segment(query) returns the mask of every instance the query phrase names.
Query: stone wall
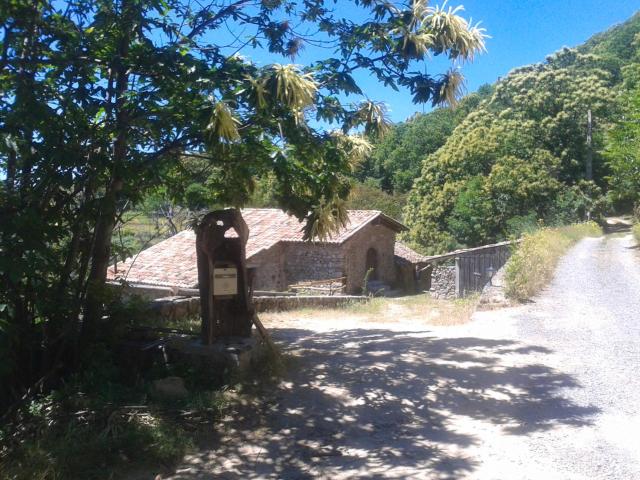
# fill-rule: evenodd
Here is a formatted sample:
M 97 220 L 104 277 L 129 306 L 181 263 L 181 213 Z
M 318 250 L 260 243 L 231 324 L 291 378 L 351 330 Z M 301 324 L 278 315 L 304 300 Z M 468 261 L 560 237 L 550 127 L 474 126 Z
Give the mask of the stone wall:
M 284 255 L 285 249 L 282 244 L 277 244 L 272 247 L 253 256 L 247 262 L 248 268 L 255 268 L 255 272 L 253 280 L 253 290 L 264 290 L 273 291 L 284 290 L 287 286 L 287 282 L 284 270 Z
M 395 232 L 387 227 L 370 223 L 355 234 L 343 244 L 345 263 L 345 274 L 347 278 L 346 293 L 360 293 L 366 273 L 366 259 L 368 248 L 374 248 L 377 252 L 378 265 L 377 274 L 378 280 L 389 285 L 394 285 L 396 281 L 396 273 L 394 253 L 395 239 Z
M 430 293 L 432 297 L 440 299 L 451 299 L 456 298 L 456 270 L 455 266 L 449 265 L 435 265 L 431 274 L 431 284 Z
M 173 296 L 181 296 L 185 295 L 179 288 L 136 284 L 122 284 L 117 281 L 108 281 L 107 286 L 121 291 L 125 299 L 126 299 L 132 296 L 137 296 L 152 300 L 157 298 L 161 298 Z
M 357 302 L 365 302 L 370 298 L 365 296 L 262 296 L 253 298 L 253 302 L 257 312 L 272 311 L 282 311 L 314 307 L 335 308 Z M 198 317 L 200 313 L 200 298 L 196 296 L 192 297 L 181 297 L 176 296 L 156 299 L 150 302 L 150 314 L 160 318 L 173 320 L 190 316 Z
M 286 285 L 290 285 L 304 281 L 322 280 L 338 278 L 344 275 L 344 255 L 342 247 L 336 244 L 308 243 L 293 242 L 283 244 L 284 275 L 286 280 Z
M 254 297 L 253 301 L 257 312 L 294 310 L 304 308 L 315 308 L 319 307 L 326 308 L 333 308 L 345 306 L 354 303 L 363 303 L 368 301 L 369 297 L 363 296 L 352 296 L 348 295 L 342 296 L 308 296 L 282 296 Z
M 370 247 L 376 250 L 378 263 L 377 274 L 378 280 L 391 286 L 395 286 L 397 278 L 394 253 L 395 239 L 395 232 L 386 226 L 369 223 L 342 244 L 287 242 L 281 242 L 251 257 L 247 262 L 247 267 L 254 269 L 253 289 L 267 291 L 285 291 L 288 286 L 299 282 L 347 277 L 346 293 L 360 293 L 366 271 L 367 253 Z M 149 298 L 155 298 L 173 295 L 185 295 L 179 289 L 162 287 L 148 287 L 136 286 L 136 292 Z
M 398 288 L 401 288 L 404 292 L 411 293 L 416 293 L 416 278 L 415 265 L 403 259 L 396 258 L 396 281 Z
M 150 314 L 159 317 L 173 320 L 191 316 L 199 316 L 201 310 L 200 297 L 198 296 L 187 297 L 179 296 L 172 296 L 168 297 L 154 299 L 150 303 Z
M 506 283 L 505 274 L 506 276 L 506 265 L 505 265 L 493 275 L 490 282 L 485 285 L 481 294 L 478 309 L 481 310 L 488 310 L 508 307 L 513 303 L 507 298 L 505 293 Z

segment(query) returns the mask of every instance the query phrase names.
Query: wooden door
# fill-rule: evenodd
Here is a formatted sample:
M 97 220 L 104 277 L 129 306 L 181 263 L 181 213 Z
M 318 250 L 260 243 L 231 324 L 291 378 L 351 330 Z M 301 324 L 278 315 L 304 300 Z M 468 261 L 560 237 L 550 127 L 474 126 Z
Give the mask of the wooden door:
M 372 271 L 367 279 L 371 280 L 378 280 L 378 253 L 375 248 L 368 248 L 366 255 L 366 266 L 365 273 L 372 269 Z

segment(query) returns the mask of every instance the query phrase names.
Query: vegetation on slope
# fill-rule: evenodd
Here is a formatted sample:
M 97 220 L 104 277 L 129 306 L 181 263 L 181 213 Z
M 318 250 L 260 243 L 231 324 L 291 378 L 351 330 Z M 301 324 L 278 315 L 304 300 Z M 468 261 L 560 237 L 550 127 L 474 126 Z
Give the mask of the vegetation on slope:
M 547 58 L 545 62 L 516 69 L 494 85 L 484 87 L 462 100 L 456 109 L 438 109 L 396 125 L 385 138 L 374 143 L 374 150 L 356 173 L 356 178 L 371 188 L 377 187 L 389 193 L 405 193 L 411 188 L 403 219 L 412 227 L 408 240 L 423 251 L 433 253 L 460 246 L 469 246 L 505 238 L 535 228 L 538 224 L 559 225 L 599 217 L 612 199 L 618 207 L 628 208 L 629 198 L 640 191 L 637 185 L 630 185 L 629 168 L 622 167 L 623 161 L 614 162 L 607 133 L 612 125 L 630 118 L 627 107 L 631 103 L 628 96 L 640 79 L 638 56 L 640 17 L 639 13 L 626 22 L 598 35 L 575 49 L 564 49 Z M 592 118 L 592 139 L 588 141 L 587 122 L 589 110 Z
M 640 32 L 640 11 L 626 21 L 607 30 L 593 36 L 582 45 L 577 48 L 579 52 L 594 54 L 600 56 L 619 60 L 627 64 L 635 61 L 637 53 L 636 45 L 634 45 Z
M 417 114 L 407 121 L 396 124 L 388 134 L 375 142 L 372 154 L 365 160 L 356 173 L 356 177 L 359 181 L 376 186 L 389 193 L 407 193 L 411 188 L 414 181 L 419 175 L 423 159 L 440 148 L 447 140 L 457 125 L 487 97 L 491 94 L 492 86 L 486 85 L 479 89 L 477 93 L 473 93 L 465 97 L 454 107 L 442 107 L 425 114 Z
M 410 194 L 405 214 L 412 242 L 423 245 L 428 251 L 442 251 L 461 245 L 475 245 L 519 233 L 509 228 L 523 218 L 542 219 L 551 225 L 579 221 L 588 216 L 595 218 L 601 213 L 602 203 L 601 187 L 606 169 L 597 151 L 602 143 L 602 135 L 596 134 L 590 149 L 586 140 L 586 123 L 588 110 L 599 124 L 611 115 L 612 104 L 609 99 L 620 69 L 596 57 L 566 49 L 546 59 L 545 63 L 517 69 L 496 85 L 493 95 L 486 100 L 459 125 L 444 146 L 424 160 L 422 172 Z M 591 158 L 593 180 L 588 178 L 586 162 Z
M 640 83 L 632 89 L 624 93 L 621 98 L 622 110 L 618 118 L 618 124 L 608 133 L 605 155 L 608 160 L 610 171 L 609 182 L 611 199 L 619 204 L 636 205 L 640 203 Z
M 530 234 L 526 234 L 507 264 L 505 277 L 506 283 L 506 293 L 508 297 L 522 302 L 532 297 L 548 284 L 552 277 L 559 260 L 567 250 L 579 240 L 586 237 L 602 235 L 602 230 L 595 222 L 589 222 L 556 228 L 543 228 Z

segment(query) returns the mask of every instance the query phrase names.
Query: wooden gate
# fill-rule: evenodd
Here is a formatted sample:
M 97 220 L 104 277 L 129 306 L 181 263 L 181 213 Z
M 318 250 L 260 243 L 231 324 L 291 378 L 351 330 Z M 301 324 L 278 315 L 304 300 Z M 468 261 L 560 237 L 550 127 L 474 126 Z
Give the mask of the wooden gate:
M 456 292 L 458 297 L 464 297 L 475 292 L 481 292 L 484 287 L 488 284 L 495 273 L 505 265 L 511 254 L 511 249 L 510 245 L 499 245 L 480 249 L 459 255 L 455 258 L 456 264 Z
M 481 291 L 488 284 L 495 273 L 505 265 L 511 254 L 512 246 L 522 240 L 515 240 L 472 248 L 459 250 L 425 258 L 427 266 L 419 270 L 419 273 L 432 271 L 435 264 L 455 260 L 456 269 L 455 273 L 456 297 L 463 297 L 472 293 Z

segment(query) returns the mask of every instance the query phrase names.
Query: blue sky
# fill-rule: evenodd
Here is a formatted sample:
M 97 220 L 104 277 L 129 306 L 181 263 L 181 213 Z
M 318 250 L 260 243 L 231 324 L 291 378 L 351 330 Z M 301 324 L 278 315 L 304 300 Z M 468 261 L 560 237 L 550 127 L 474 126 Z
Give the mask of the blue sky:
M 481 84 L 493 82 L 516 67 L 542 61 L 548 55 L 565 46 L 577 46 L 593 35 L 627 19 L 640 9 L 640 0 L 448 0 L 451 6 L 464 5 L 465 9 L 462 15 L 480 22 L 492 38 L 487 39 L 487 53 L 476 58 L 475 62 L 462 66 L 469 92 L 476 90 Z M 423 111 L 423 107 L 412 104 L 410 95 L 405 91 L 397 92 L 383 87 L 374 79 L 360 75 L 358 81 L 370 98 L 386 102 L 390 109 L 390 118 L 394 121 L 402 121 L 417 111 Z M 427 62 L 428 72 L 441 73 L 447 69 L 448 63 L 437 60 Z M 245 52 L 244 54 L 261 63 L 269 63 L 276 60 L 258 52 Z M 295 63 L 307 63 L 306 58 L 317 53 L 307 49 Z M 338 2 L 338 10 L 349 4 Z M 432 0 L 433 5 L 442 2 Z M 285 63 L 290 60 L 283 59 L 279 62 Z

